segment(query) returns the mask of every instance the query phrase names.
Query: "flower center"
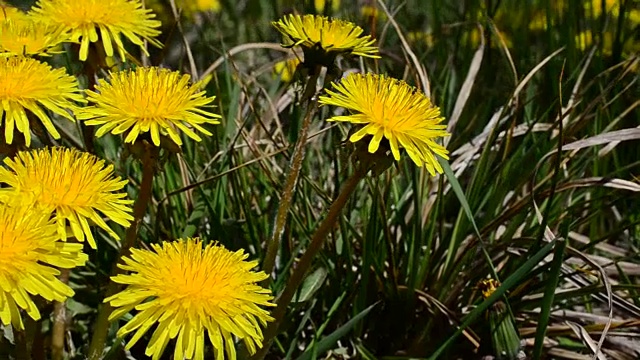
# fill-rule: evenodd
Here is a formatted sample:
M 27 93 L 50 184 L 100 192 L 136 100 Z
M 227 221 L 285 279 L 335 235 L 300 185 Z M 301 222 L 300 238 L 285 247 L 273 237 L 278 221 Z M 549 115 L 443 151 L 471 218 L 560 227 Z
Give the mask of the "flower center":
M 40 203 L 57 208 L 61 206 L 82 207 L 91 207 L 96 203 L 95 186 L 84 173 L 68 173 L 64 174 L 58 178 L 51 177 L 43 179 L 37 176 L 38 172 L 32 172 L 21 185 L 20 192 L 25 193 L 30 195 Z
M 24 235 L 24 231 L 22 230 L 8 229 L 0 225 L 0 273 L 9 274 L 17 268 L 19 263 L 27 261 L 31 258 L 30 252 L 32 243 Z

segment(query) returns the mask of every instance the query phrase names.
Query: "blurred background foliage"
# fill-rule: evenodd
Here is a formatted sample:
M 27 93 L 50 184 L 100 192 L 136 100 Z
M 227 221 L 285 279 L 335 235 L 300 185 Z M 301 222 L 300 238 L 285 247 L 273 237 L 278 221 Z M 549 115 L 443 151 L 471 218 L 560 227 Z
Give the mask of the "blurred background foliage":
M 179 69 L 198 78 L 212 74 L 206 92 L 215 96 L 224 121 L 202 142 L 185 141 L 182 154 L 165 161 L 155 182 L 153 204 L 140 232 L 144 244 L 193 235 L 220 242 L 230 249 L 244 248 L 256 259 L 263 259 L 289 158 L 303 111 L 297 103 L 301 88 L 295 69 L 294 53 L 279 47 L 280 37 L 270 23 L 287 13 L 320 13 L 355 22 L 376 38 L 383 54 L 379 61 L 340 61 L 342 71 L 368 70 L 388 74 L 422 87 L 428 78 L 428 92 L 450 123 L 450 164 L 457 183 L 444 176 L 434 178 L 405 159 L 384 174 L 367 180 L 349 203 L 298 297 L 268 358 L 429 358 L 439 349 L 484 297 L 478 285 L 495 270 L 502 281 L 515 274 L 522 275 L 500 303 L 506 307 L 484 311 L 439 357 L 445 359 L 510 358 L 496 350 L 502 341 L 490 317 L 505 311 L 518 330 L 516 345 L 531 356 L 542 312 L 549 311 L 543 353 L 548 358 L 591 359 L 603 332 L 610 332 L 600 346 L 609 359 L 637 359 L 640 355 L 638 320 L 640 316 L 638 249 L 640 232 L 638 118 L 639 95 L 640 1 L 634 0 L 484 0 L 387 0 L 388 15 L 376 1 L 174 0 L 183 9 L 174 14 L 169 0 L 146 1 L 163 22 L 162 49 L 150 48 L 149 63 Z M 272 287 L 277 294 L 339 188 L 351 172 L 346 127 L 324 122 L 333 109 L 323 107 L 312 126 L 307 155 L 278 259 Z M 103 233 L 95 233 L 102 245 L 83 271 L 71 274 L 76 295 L 71 303 L 73 347 L 83 348 L 112 263 L 117 255 L 116 244 Z M 140 166 L 124 158 L 121 139 L 106 136 L 96 142 L 98 154 L 115 163 L 119 173 L 130 178 L 132 197 L 140 178 Z M 567 247 L 559 254 L 550 254 L 534 270 L 523 265 L 550 240 L 561 239 Z M 110 359 L 126 356 L 112 329 Z M 141 340 L 128 355 L 142 359 L 145 342 Z M 28 9 L 28 2 L 11 2 Z M 483 255 L 481 247 L 489 254 L 491 265 Z

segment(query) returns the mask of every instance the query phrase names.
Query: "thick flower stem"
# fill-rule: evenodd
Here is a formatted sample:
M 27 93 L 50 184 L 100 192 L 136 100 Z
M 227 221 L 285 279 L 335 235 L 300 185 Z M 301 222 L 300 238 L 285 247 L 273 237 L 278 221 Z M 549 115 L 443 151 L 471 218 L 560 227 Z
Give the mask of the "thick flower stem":
M 67 316 L 66 311 L 66 302 L 54 302 L 53 321 L 51 340 L 51 356 L 52 360 L 64 360 L 64 345 L 66 330 L 66 320 Z M 69 281 L 70 269 L 60 269 L 61 273 L 59 277 L 60 281 L 67 285 Z
M 14 334 L 15 350 L 15 356 L 16 360 L 30 360 L 31 358 L 27 338 L 26 334 L 24 330 L 20 331 L 21 330 L 14 330 L 13 336 Z
M 134 220 L 126 232 L 124 241 L 120 249 L 117 260 L 114 264 L 111 273 L 112 277 L 116 275 L 121 271 L 117 266 L 123 256 L 129 255 L 131 249 L 136 243 L 139 226 L 146 212 L 147 207 L 152 195 L 152 187 L 159 150 L 155 146 L 148 144 L 146 148 L 142 159 L 143 171 L 142 179 L 138 196 L 134 204 L 133 213 Z M 97 318 L 88 352 L 88 359 L 93 360 L 100 360 L 104 349 L 110 324 L 108 319 L 113 309 L 108 303 L 100 304 Z M 119 285 L 110 280 L 106 293 L 105 298 L 115 294 L 119 289 Z
M 267 246 L 267 252 L 263 263 L 262 270 L 267 274 L 271 274 L 275 265 L 275 261 L 286 222 L 287 217 L 295 190 L 304 158 L 306 141 L 312 118 L 317 110 L 318 105 L 317 100 L 312 100 L 315 90 L 321 67 L 316 67 L 310 75 L 302 97 L 303 101 L 307 100 L 307 110 L 301 126 L 290 163 L 289 171 L 287 175 L 274 222 L 273 230 Z
M 81 129 L 84 143 L 86 151 L 93 154 L 95 153 L 94 140 L 94 135 L 95 131 L 93 126 L 88 126 L 81 122 L 80 121 L 79 125 Z M 97 71 L 96 67 L 88 62 L 86 62 L 84 67 L 84 71 L 87 77 L 87 90 L 95 91 L 96 85 L 96 80 L 95 78 Z
M 287 308 L 300 286 L 315 257 L 322 247 L 324 242 L 337 220 L 351 195 L 359 183 L 365 176 L 368 171 L 365 167 L 358 166 L 355 173 L 351 177 L 343 186 L 340 193 L 331 205 L 325 218 L 316 230 L 313 235 L 309 246 L 298 263 L 292 275 L 288 280 L 284 290 L 277 300 L 277 306 L 272 314 L 274 321 L 270 323 L 265 331 L 265 335 L 263 346 L 253 358 L 255 360 L 260 360 L 264 358 L 274 338 L 277 334 L 280 325 L 286 313 Z

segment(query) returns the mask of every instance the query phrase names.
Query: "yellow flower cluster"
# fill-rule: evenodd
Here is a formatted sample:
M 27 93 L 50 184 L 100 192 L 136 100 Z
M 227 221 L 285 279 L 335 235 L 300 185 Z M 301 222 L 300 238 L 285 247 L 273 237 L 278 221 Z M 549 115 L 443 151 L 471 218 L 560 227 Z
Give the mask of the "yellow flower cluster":
M 212 136 L 211 125 L 219 124 L 220 115 L 214 112 L 216 96 L 208 96 L 202 85 L 181 72 L 153 66 L 134 66 L 106 72 L 103 63 L 117 54 L 123 63 L 130 57 L 124 42 L 130 42 L 147 55 L 146 42 L 159 47 L 160 23 L 141 0 L 39 0 L 29 12 L 4 7 L 0 19 L 0 129 L 0 144 L 5 156 L 0 171 L 0 322 L 23 330 L 21 311 L 37 321 L 41 315 L 32 295 L 61 302 L 75 294 L 69 285 L 58 278 L 61 270 L 85 265 L 87 259 L 82 242 L 86 241 L 93 251 L 99 248 L 95 231 L 102 231 L 118 241 L 122 231 L 109 222 L 135 230 L 145 214 L 127 194 L 128 181 L 116 175 L 116 168 L 92 153 L 59 146 L 41 147 L 48 143 L 56 145 L 72 143 L 72 136 L 60 136 L 74 131 L 70 122 L 81 121 L 81 127 L 96 127 L 95 138 L 108 134 L 123 135 L 123 143 L 159 147 L 169 142 L 179 148 L 187 138 L 201 142 L 202 135 Z M 116 309 L 108 318 L 113 322 L 132 312 L 136 313 L 118 332 L 119 338 L 134 333 L 126 347 L 130 348 L 155 326 L 145 353 L 158 360 L 171 340 L 175 340 L 174 359 L 205 359 L 205 337 L 209 338 L 217 359 L 236 358 L 235 341 L 241 339 L 251 354 L 263 345 L 262 327 L 273 320 L 266 308 L 273 306 L 271 292 L 258 284 L 269 276 L 253 270 L 258 264 L 241 251 L 232 252 L 217 244 L 190 238 L 150 245 L 150 249 L 132 249 L 118 266 L 123 272 L 111 279 L 125 288 L 103 300 Z M 352 73 L 337 81 L 318 100 L 320 104 L 342 107 L 349 113 L 332 116 L 327 121 L 349 122 L 358 126 L 349 139 L 354 143 L 366 138 L 368 153 L 383 153 L 398 161 L 403 150 L 414 163 L 434 175 L 443 171 L 437 157 L 447 160 L 447 151 L 437 140 L 448 135 L 440 111 L 422 91 L 400 80 L 370 73 Z M 312 15 L 289 15 L 272 24 L 284 35 L 284 47 L 302 47 L 305 61 L 295 59 L 276 65 L 284 83 L 293 80 L 296 69 L 324 66 L 334 68 L 336 57 L 360 56 L 372 59 L 381 58 L 375 40 L 352 22 Z M 79 80 L 62 68 L 56 68 L 40 58 L 61 53 L 70 48 L 87 70 L 88 89 L 81 91 Z M 219 11 L 220 3 L 214 0 L 175 2 L 187 11 Z M 314 1 L 317 8 L 338 10 L 340 1 Z
M 115 174 L 115 167 L 92 154 L 75 149 L 56 146 L 26 150 L 30 146 L 62 139 L 60 134 L 70 131 L 69 124 L 57 120 L 82 121 L 84 126 L 98 126 L 95 136 L 125 133 L 125 143 L 145 142 L 150 146 L 159 146 L 168 140 L 178 147 L 184 142 L 183 135 L 200 142 L 200 134 L 213 135 L 206 126 L 219 123 L 220 115 L 213 112 L 215 97 L 207 95 L 202 83 L 193 83 L 189 75 L 158 67 L 141 67 L 111 72 L 84 92 L 80 90 L 79 81 L 63 68 L 56 68 L 39 58 L 64 52 L 63 43 L 76 44 L 78 59 L 94 66 L 118 54 L 123 62 L 129 57 L 123 40 L 127 39 L 146 53 L 145 41 L 157 46 L 160 23 L 140 0 L 39 0 L 28 13 L 3 5 L 0 20 L 0 114 L 0 149 L 6 156 L 0 170 L 0 321 L 19 330 L 24 329 L 21 312 L 38 321 L 41 316 L 35 297 L 62 302 L 75 294 L 68 283 L 58 278 L 61 270 L 84 265 L 89 257 L 82 251 L 84 240 L 93 249 L 99 248 L 95 228 L 119 240 L 120 234 L 109 222 L 128 228 L 141 218 L 134 218 L 133 205 L 125 189 L 128 183 Z M 174 353 L 175 358 L 204 358 L 204 333 L 208 334 L 218 359 L 226 355 L 235 360 L 235 340 L 242 339 L 251 353 L 262 346 L 262 326 L 272 319 L 264 308 L 272 306 L 272 293 L 257 284 L 268 276 L 252 270 L 258 262 L 250 262 L 242 251 L 232 252 L 213 242 L 203 247 L 199 238 L 152 245 L 153 251 L 134 249 L 121 267 L 132 274 L 114 276 L 113 281 L 129 287 L 105 300 L 118 309 L 109 317 L 114 321 L 135 309 L 139 313 L 118 332 L 119 337 L 136 331 L 128 346 L 136 342 L 154 323 L 158 324 L 146 353 L 159 359 L 170 340 L 178 337 Z M 177 3 L 191 11 L 217 10 L 220 4 L 215 0 Z
M 49 301 L 62 301 L 74 294 L 73 290 L 56 277 L 60 273 L 57 268 L 71 268 L 83 265 L 87 259 L 80 244 L 61 242 L 56 232 L 56 225 L 50 221 L 47 213 L 33 210 L 32 208 L 18 204 L 12 205 L 0 203 L 0 322 L 5 325 L 10 325 L 19 330 L 25 329 L 20 314 L 20 308 L 35 320 L 41 319 L 40 311 L 30 296 L 40 296 Z
M 441 145 L 437 143 L 437 139 L 448 136 L 440 111 L 424 93 L 402 81 L 382 75 L 352 73 L 332 85 L 333 90 L 326 90 L 327 95 L 319 97 L 319 102 L 324 105 L 333 105 L 347 109 L 351 114 L 331 117 L 328 121 L 350 122 L 361 127 L 350 136 L 350 141 L 357 142 L 366 137 L 369 138 L 368 152 L 389 151 L 395 160 L 400 160 L 400 149 L 404 149 L 416 165 L 426 168 L 431 175 L 444 172 L 435 155 L 448 160 L 447 150 Z M 370 36 L 362 36 L 363 30 L 352 23 L 313 15 L 290 15 L 272 24 L 285 36 L 284 47 L 299 46 L 327 53 L 337 52 L 341 54 L 354 55 L 377 58 L 378 50 Z M 285 82 L 291 79 L 293 63 L 278 63 L 275 68 Z M 305 53 L 305 61 L 309 54 Z

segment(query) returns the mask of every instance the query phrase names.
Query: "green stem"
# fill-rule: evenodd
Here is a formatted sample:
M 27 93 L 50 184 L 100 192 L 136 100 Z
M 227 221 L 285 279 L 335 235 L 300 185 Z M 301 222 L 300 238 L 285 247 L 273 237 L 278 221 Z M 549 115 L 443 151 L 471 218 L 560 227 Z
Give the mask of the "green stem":
M 314 233 L 309 246 L 298 263 L 293 273 L 287 283 L 284 290 L 277 300 L 277 306 L 273 313 L 274 321 L 270 323 L 265 331 L 265 335 L 263 346 L 253 358 L 256 360 L 262 360 L 265 356 L 271 344 L 286 313 L 287 308 L 296 293 L 302 282 L 306 273 L 312 265 L 313 260 L 321 248 L 325 239 L 332 229 L 351 195 L 359 183 L 365 176 L 369 169 L 357 165 L 356 171 L 351 177 L 343 186 L 340 193 L 331 205 L 325 218 Z
M 66 311 L 66 301 L 59 302 L 56 301 L 54 304 L 52 334 L 51 337 L 51 356 L 52 360 L 64 360 L 64 345 L 66 330 L 66 320 L 67 316 Z M 60 281 L 65 284 L 69 284 L 70 269 L 61 269 L 61 273 L 59 277 Z
M 309 77 L 303 96 L 303 100 L 309 99 L 306 113 L 301 126 L 290 163 L 290 167 L 285 182 L 274 223 L 273 230 L 267 246 L 267 252 L 263 264 L 262 270 L 267 274 L 271 274 L 274 268 L 276 257 L 286 221 L 299 175 L 305 155 L 305 147 L 309 128 L 313 117 L 318 107 L 318 102 L 311 100 L 315 90 L 321 67 L 317 67 Z M 265 282 L 269 282 L 268 278 Z
M 30 360 L 31 358 L 27 338 L 25 330 L 18 330 L 14 328 L 13 331 L 15 346 L 15 356 L 16 360 Z
M 85 147 L 85 151 L 90 153 L 95 154 L 94 138 L 95 131 L 93 126 L 88 126 L 80 121 L 79 126 L 81 130 Z M 95 78 L 97 71 L 96 67 L 89 62 L 85 62 L 84 67 L 84 72 L 87 77 L 87 90 L 95 91 L 96 85 L 96 80 Z
M 131 248 L 135 246 L 137 238 L 138 230 L 140 224 L 146 212 L 147 207 L 152 195 L 152 187 L 158 155 L 159 149 L 152 145 L 145 145 L 146 147 L 142 160 L 143 167 L 143 171 L 139 194 L 134 204 L 133 213 L 134 218 L 133 222 L 126 232 L 124 241 L 119 251 L 118 257 L 111 270 L 112 277 L 118 274 L 122 271 L 116 266 L 124 256 L 128 256 Z M 89 360 L 100 360 L 104 350 L 109 328 L 109 317 L 113 309 L 108 303 L 99 305 L 98 316 L 89 348 L 88 357 Z M 119 291 L 120 286 L 110 280 L 106 293 L 105 298 L 115 294 Z

